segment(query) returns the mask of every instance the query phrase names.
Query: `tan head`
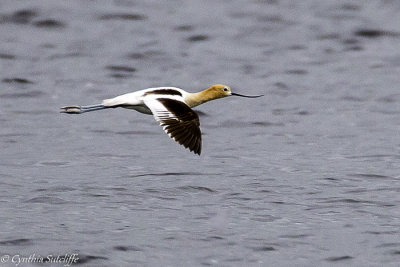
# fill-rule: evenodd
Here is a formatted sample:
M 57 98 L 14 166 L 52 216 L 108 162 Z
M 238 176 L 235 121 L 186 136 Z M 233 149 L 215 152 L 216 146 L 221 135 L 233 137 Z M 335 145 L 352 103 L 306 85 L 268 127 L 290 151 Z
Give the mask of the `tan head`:
M 242 97 L 255 98 L 263 96 L 264 95 L 251 96 L 243 95 L 235 93 L 232 93 L 230 87 L 226 85 L 220 84 L 216 84 L 205 90 L 205 92 L 213 97 L 209 100 L 214 99 L 216 99 L 225 97 L 230 96 L 238 96 Z
M 221 84 L 217 84 L 213 85 L 204 91 L 207 96 L 208 96 L 209 100 L 221 98 L 229 96 L 232 94 L 229 86 Z
M 212 100 L 226 97 L 231 96 L 238 96 L 252 98 L 259 97 L 263 95 L 255 96 L 248 96 L 235 93 L 232 93 L 230 87 L 226 85 L 222 84 L 216 84 L 214 85 L 213 85 L 209 88 L 204 90 L 204 91 L 197 93 L 189 94 L 185 99 L 186 103 L 191 107 L 194 107 L 209 101 Z

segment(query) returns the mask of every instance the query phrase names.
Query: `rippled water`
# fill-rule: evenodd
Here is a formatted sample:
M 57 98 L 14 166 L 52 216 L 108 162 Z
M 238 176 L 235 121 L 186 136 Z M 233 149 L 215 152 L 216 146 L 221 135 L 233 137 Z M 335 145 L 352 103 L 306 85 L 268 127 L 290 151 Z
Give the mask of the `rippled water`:
M 25 1 L 3 0 L 0 4 L 0 124 L 0 252 L 4 255 L 37 256 L 78 254 L 79 260 L 75 265 L 98 266 L 398 266 L 400 259 L 400 143 L 399 139 L 400 111 L 400 51 L 400 3 L 396 1 L 290 1 L 276 0 L 254 1 L 138 1 L 125 0 L 105 1 Z M 170 140 L 151 117 L 133 111 L 118 109 L 73 116 L 58 113 L 60 107 L 69 104 L 95 104 L 106 98 L 153 86 L 178 86 L 194 93 L 214 83 L 227 83 L 238 93 L 267 95 L 259 99 L 229 98 L 211 102 L 197 108 L 200 114 L 203 134 L 203 149 L 200 158 Z M 10 259 L 4 266 L 14 266 Z

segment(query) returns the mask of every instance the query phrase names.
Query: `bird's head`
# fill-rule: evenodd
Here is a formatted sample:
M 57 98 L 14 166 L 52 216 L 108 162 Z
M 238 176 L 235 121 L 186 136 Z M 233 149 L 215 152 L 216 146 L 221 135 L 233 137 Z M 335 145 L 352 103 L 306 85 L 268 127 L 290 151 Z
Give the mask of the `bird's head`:
M 255 98 L 263 96 L 264 95 L 251 96 L 243 95 L 235 93 L 232 92 L 230 87 L 226 85 L 222 84 L 215 84 L 206 90 L 212 97 L 212 99 L 216 99 L 225 97 L 230 96 L 238 96 L 242 97 Z

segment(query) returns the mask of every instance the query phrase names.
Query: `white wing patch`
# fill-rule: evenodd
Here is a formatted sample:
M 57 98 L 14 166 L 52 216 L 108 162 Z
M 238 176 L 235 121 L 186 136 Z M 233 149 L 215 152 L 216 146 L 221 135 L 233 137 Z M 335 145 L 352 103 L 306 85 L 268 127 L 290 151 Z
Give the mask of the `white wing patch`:
M 182 97 L 175 96 L 157 95 L 148 95 L 143 98 L 143 101 L 145 104 L 153 113 L 154 118 L 159 122 L 166 119 L 170 118 L 171 119 L 179 119 L 158 100 L 161 98 L 166 99 L 170 99 L 172 100 L 181 102 L 185 104 Z

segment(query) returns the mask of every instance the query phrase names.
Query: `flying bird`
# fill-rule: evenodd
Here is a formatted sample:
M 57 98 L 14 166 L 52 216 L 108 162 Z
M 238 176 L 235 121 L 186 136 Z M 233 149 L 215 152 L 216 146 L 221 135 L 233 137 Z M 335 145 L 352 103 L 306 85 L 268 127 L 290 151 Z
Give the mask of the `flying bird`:
M 62 107 L 62 113 L 74 114 L 78 114 L 105 109 L 121 107 L 129 109 L 133 109 L 141 113 L 153 115 L 156 121 L 158 121 L 168 135 L 177 142 L 196 154 L 200 155 L 202 143 L 199 117 L 192 108 L 212 100 L 232 96 L 256 98 L 264 95 L 251 96 L 243 95 L 231 92 L 230 87 L 222 84 L 215 84 L 209 88 L 197 93 L 190 93 L 175 87 L 158 87 L 145 89 L 130 93 L 125 94 L 112 98 L 103 100 L 101 104 L 95 105 L 82 106 L 74 105 Z

